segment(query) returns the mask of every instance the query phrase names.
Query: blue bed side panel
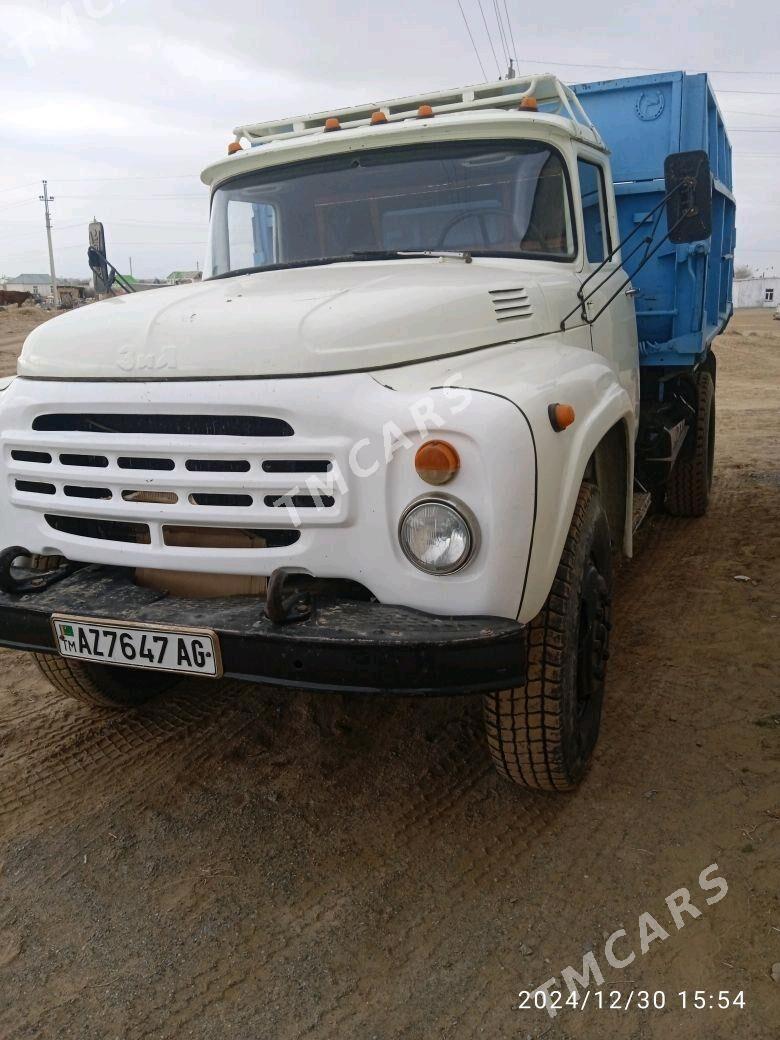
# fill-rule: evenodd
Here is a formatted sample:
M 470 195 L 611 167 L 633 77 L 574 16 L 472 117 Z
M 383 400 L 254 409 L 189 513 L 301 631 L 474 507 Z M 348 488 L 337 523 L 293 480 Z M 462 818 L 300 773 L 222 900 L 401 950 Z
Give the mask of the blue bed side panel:
M 690 366 L 702 360 L 714 336 L 725 326 L 733 310 L 731 293 L 735 239 L 735 206 L 732 191 L 732 164 L 731 147 L 717 103 L 706 74 L 667 73 L 582 84 L 572 88 L 610 149 L 621 239 L 637 228 L 664 196 L 664 160 L 669 153 L 702 149 L 708 153 L 713 177 L 713 216 L 711 240 L 682 245 L 664 244 L 633 281 L 640 291 L 636 299 L 641 365 Z M 664 212 L 656 233 L 656 240 L 667 232 Z M 627 273 L 632 274 L 638 255 L 627 262 Z M 627 254 L 640 237 L 639 232 L 626 249 Z

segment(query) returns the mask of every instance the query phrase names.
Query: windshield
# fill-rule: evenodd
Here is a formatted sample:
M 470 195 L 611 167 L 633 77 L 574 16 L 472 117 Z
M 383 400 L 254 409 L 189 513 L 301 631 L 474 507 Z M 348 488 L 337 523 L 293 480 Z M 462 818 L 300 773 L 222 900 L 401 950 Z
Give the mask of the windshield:
M 351 259 L 353 254 L 435 250 L 562 260 L 573 258 L 575 250 L 566 171 L 560 154 L 548 144 L 533 141 L 479 142 L 410 146 L 351 153 L 254 172 L 226 183 L 213 193 L 207 276 L 218 276 L 241 270 Z

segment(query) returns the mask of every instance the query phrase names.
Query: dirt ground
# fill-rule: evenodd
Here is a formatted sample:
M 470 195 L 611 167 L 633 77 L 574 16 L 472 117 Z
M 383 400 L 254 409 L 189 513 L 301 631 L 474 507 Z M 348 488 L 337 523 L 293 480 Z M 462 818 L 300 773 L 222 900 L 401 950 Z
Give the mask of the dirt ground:
M 413 702 L 294 694 L 230 684 L 182 687 L 165 701 L 127 715 L 93 712 L 55 697 L 23 654 L 0 651 L 0 1035 L 4 1038 L 291 1040 L 524 1040 L 528 1037 L 649 1040 L 771 1039 L 780 1035 L 780 984 L 770 974 L 780 955 L 780 786 L 780 605 L 780 325 L 766 312 L 740 312 L 718 344 L 718 447 L 714 502 L 704 520 L 653 518 L 641 534 L 635 558 L 619 574 L 606 715 L 594 764 L 582 789 L 572 796 L 540 797 L 513 788 L 494 775 L 485 752 L 478 699 Z M 553 1021 L 542 1010 L 518 1009 L 518 994 L 581 962 L 590 949 L 604 972 L 603 992 L 665 991 L 666 1009 L 630 1010 L 563 1009 Z M 702 914 L 678 932 L 663 900 L 684 885 Z M 708 906 L 696 879 L 713 862 L 729 885 L 725 898 Z M 21 339 L 23 318 L 0 314 L 0 345 L 7 366 Z M 744 993 L 745 1008 L 694 1010 L 696 989 L 712 1004 L 722 990 Z M 637 918 L 647 911 L 669 935 L 640 953 Z M 604 939 L 622 926 L 616 952 L 637 957 L 623 970 L 608 967 Z
M 0 377 L 11 374 L 16 370 L 16 359 L 20 351 L 24 340 L 32 329 L 53 316 L 52 312 L 44 310 L 32 304 L 26 304 L 21 308 L 12 306 L 0 310 Z

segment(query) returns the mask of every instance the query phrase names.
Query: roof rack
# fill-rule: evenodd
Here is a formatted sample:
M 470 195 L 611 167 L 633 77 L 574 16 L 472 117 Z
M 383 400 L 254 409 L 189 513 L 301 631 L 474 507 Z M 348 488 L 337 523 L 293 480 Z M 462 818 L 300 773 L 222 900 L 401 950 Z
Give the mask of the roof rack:
M 490 109 L 513 109 L 525 97 L 536 99 L 539 112 L 558 115 L 570 119 L 576 128 L 590 132 L 593 142 L 603 147 L 603 141 L 573 92 L 553 74 L 543 73 L 450 90 L 416 95 L 398 99 L 277 120 L 238 126 L 234 131 L 237 141 L 244 139 L 254 146 L 276 140 L 300 137 L 322 131 L 327 119 L 335 117 L 344 129 L 369 125 L 372 115 L 378 111 L 384 113 L 390 123 L 416 117 L 420 106 L 426 104 L 431 106 L 434 114 Z

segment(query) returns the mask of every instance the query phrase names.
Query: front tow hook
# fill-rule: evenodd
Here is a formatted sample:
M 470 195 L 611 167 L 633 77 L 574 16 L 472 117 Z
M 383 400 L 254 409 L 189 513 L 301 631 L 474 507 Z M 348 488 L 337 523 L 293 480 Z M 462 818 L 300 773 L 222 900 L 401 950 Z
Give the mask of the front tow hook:
M 310 580 L 310 576 L 292 567 L 281 567 L 272 572 L 268 580 L 265 608 L 265 615 L 273 624 L 284 625 L 308 619 L 312 615 L 313 606 L 311 594 L 304 590 L 286 587 L 291 580 L 302 577 Z

